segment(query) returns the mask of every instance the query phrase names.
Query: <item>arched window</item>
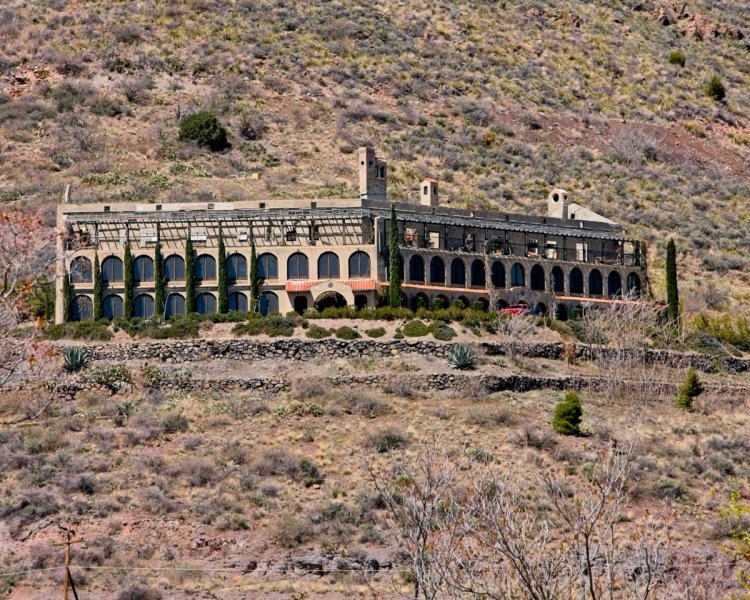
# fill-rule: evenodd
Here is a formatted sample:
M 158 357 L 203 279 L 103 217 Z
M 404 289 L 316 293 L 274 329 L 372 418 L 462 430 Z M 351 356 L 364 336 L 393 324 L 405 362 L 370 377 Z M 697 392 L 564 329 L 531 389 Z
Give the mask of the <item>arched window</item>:
M 534 265 L 531 270 L 530 275 L 530 286 L 532 290 L 541 291 L 545 291 L 545 274 L 543 268 L 539 265 Z
M 611 297 L 617 297 L 622 295 L 622 282 L 620 274 L 616 271 L 610 271 L 608 278 L 608 295 Z
M 436 256 L 431 259 L 430 264 L 430 283 L 445 283 L 445 265 L 442 259 Z
M 569 277 L 569 292 L 572 294 L 582 294 L 584 291 L 584 281 L 582 272 L 576 267 L 571 270 Z
M 477 259 L 472 262 L 471 267 L 471 285 L 484 287 L 486 284 L 485 270 L 484 261 Z
M 235 292 L 228 295 L 228 311 L 247 312 L 248 308 L 248 301 L 247 296 L 243 293 L 239 292 Z
M 409 281 L 418 282 L 424 282 L 425 278 L 425 267 L 423 258 L 419 255 L 411 255 L 409 262 Z
M 80 256 L 73 259 L 70 264 L 70 283 L 87 283 L 92 282 L 93 277 L 92 262 L 86 257 Z
M 237 252 L 227 257 L 227 278 L 228 282 L 235 282 L 239 280 L 246 280 L 248 276 L 247 265 L 247 261 L 245 257 Z
M 262 316 L 266 316 L 271 313 L 278 312 L 279 310 L 279 301 L 278 297 L 275 293 L 268 291 L 261 293 L 259 300 L 259 312 Z
M 146 319 L 152 318 L 154 315 L 154 301 L 152 296 L 148 294 L 139 294 L 134 299 L 134 316 Z
M 641 282 L 640 278 L 637 273 L 633 272 L 628 274 L 627 281 L 627 285 L 628 293 L 638 298 L 641 294 Z
M 217 306 L 216 297 L 211 293 L 204 292 L 196 296 L 196 309 L 199 314 L 212 314 L 217 312 Z
M 465 285 L 466 281 L 466 277 L 464 261 L 459 258 L 455 258 L 451 263 L 450 267 L 451 275 L 451 284 L 456 285 Z
M 564 274 L 561 268 L 557 266 L 554 266 L 551 272 L 551 278 L 552 290 L 557 293 L 564 293 Z
M 92 319 L 93 315 L 93 301 L 87 296 L 79 295 L 74 298 L 72 305 L 72 314 L 71 316 L 73 321 L 82 321 Z
M 204 254 L 197 257 L 195 261 L 194 273 L 196 281 L 211 280 L 216 280 L 216 261 L 212 256 Z
M 183 295 L 178 293 L 172 293 L 168 295 L 165 305 L 165 317 L 168 318 L 172 316 L 185 314 L 185 299 Z
M 257 258 L 258 272 L 259 278 L 265 280 L 274 280 L 278 279 L 278 261 L 274 254 L 264 253 Z
M 506 278 L 504 265 L 500 261 L 496 261 L 492 263 L 492 268 L 491 277 L 492 285 L 497 288 L 504 288 L 506 284 Z
M 185 281 L 185 262 L 182 256 L 175 255 L 169 255 L 164 262 L 165 281 Z
M 339 258 L 334 252 L 326 252 L 319 257 L 318 262 L 318 279 L 336 279 L 340 277 Z
M 349 278 L 363 278 L 370 277 L 371 274 L 370 269 L 370 259 L 368 254 L 362 251 L 357 251 L 352 254 L 349 259 Z
M 309 275 L 309 268 L 307 256 L 298 252 L 291 255 L 288 260 L 287 267 L 287 279 L 308 279 Z
M 525 286 L 525 272 L 523 266 L 519 263 L 514 263 L 511 268 L 510 279 L 510 283 L 511 287 Z
M 104 298 L 102 304 L 102 313 L 104 318 L 110 319 L 122 317 L 124 313 L 123 308 L 123 299 L 116 295 L 109 295 Z
M 123 261 L 117 257 L 111 256 L 104 259 L 101 265 L 101 271 L 102 281 L 104 285 L 116 282 L 120 282 L 124 280 Z
M 600 271 L 594 268 L 589 275 L 589 295 L 603 295 L 603 281 L 602 276 Z
M 136 283 L 154 281 L 154 262 L 150 257 L 143 255 L 137 257 L 133 262 L 133 278 Z

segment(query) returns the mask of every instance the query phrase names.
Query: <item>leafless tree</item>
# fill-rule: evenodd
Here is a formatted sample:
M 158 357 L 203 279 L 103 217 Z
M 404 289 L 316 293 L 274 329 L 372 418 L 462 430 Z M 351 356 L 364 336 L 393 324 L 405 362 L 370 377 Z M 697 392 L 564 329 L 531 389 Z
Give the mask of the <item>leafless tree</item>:
M 495 327 L 500 337 L 499 343 L 503 349 L 503 351 L 508 358 L 513 361 L 517 361 L 519 356 L 523 354 L 524 350 L 527 346 L 528 340 L 532 335 L 535 329 L 532 319 L 527 316 L 518 314 L 512 314 L 510 315 L 501 315 L 495 322 Z

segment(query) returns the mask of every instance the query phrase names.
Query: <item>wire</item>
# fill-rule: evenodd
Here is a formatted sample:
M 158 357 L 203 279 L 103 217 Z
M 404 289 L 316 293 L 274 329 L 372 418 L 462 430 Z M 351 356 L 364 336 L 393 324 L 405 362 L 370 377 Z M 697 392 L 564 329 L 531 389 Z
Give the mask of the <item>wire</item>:
M 43 568 L 36 569 L 32 569 L 20 571 L 12 572 L 0 573 L 0 577 L 10 577 L 14 576 L 40 572 L 61 570 L 66 568 L 63 566 L 59 566 L 55 567 Z

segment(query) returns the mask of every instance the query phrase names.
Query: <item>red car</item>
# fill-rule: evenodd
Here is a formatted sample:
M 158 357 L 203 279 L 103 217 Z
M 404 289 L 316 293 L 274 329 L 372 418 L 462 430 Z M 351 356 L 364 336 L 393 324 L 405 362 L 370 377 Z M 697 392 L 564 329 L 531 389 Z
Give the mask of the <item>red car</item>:
M 500 310 L 498 314 L 513 315 L 529 315 L 534 314 L 532 310 L 529 306 L 521 304 L 516 304 Z

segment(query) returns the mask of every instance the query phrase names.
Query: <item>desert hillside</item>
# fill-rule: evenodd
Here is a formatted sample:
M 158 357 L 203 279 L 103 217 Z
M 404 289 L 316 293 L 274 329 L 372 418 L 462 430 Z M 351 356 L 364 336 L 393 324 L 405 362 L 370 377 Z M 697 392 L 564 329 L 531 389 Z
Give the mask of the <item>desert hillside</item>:
M 397 199 L 415 198 L 415 184 L 426 174 L 441 179 L 443 201 L 458 206 L 483 206 L 542 213 L 545 194 L 555 184 L 569 189 L 578 201 L 616 220 L 651 243 L 654 290 L 661 295 L 662 246 L 667 235 L 677 237 L 685 287 L 706 291 L 711 306 L 724 303 L 708 280 L 739 302 L 748 298 L 748 181 L 750 177 L 750 53 L 747 3 L 668 0 L 452 2 L 299 2 L 183 0 L 172 2 L 138 2 L 7 0 L 0 9 L 3 34 L 0 44 L 0 196 L 4 208 L 43 207 L 51 224 L 52 209 L 69 183 L 78 202 L 117 197 L 148 202 L 213 197 L 231 200 L 256 197 L 354 195 L 356 182 L 353 151 L 359 144 L 373 144 L 391 163 L 389 188 Z M 178 119 L 201 108 L 214 112 L 230 132 L 231 149 L 215 154 L 178 141 Z M 723 87 L 725 98 L 707 96 L 705 87 L 715 75 Z

